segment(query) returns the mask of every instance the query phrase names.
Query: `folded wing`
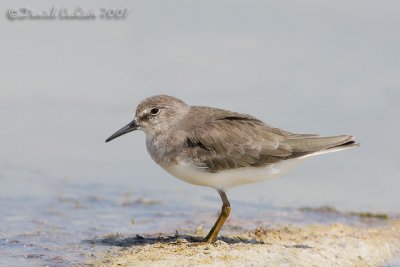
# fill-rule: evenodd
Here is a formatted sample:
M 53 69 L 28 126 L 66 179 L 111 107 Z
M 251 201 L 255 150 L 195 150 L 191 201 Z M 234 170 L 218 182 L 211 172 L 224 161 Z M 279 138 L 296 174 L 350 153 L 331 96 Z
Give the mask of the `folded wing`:
M 348 135 L 332 137 L 320 137 L 316 135 L 302 134 L 295 134 L 274 128 L 251 116 L 238 113 L 221 110 L 216 109 L 214 114 L 207 120 L 199 125 L 192 126 L 186 137 L 186 143 L 188 154 L 188 158 L 192 159 L 193 164 L 206 171 L 213 172 L 217 172 L 222 170 L 239 168 L 251 166 L 255 167 L 264 166 L 278 162 L 286 159 L 299 157 L 341 146 L 349 146 L 354 145 L 353 137 Z

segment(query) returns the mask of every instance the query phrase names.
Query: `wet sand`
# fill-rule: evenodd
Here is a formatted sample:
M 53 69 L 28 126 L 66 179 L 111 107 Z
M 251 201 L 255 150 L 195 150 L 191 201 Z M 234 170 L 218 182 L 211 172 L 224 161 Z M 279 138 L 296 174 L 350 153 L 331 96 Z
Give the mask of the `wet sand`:
M 280 226 L 268 229 L 258 228 L 251 231 L 241 232 L 224 235 L 213 245 L 194 241 L 205 234 L 200 228 L 195 234 L 168 236 L 163 235 L 137 236 L 133 237 L 118 235 L 112 235 L 106 236 L 96 241 L 97 244 L 101 243 L 110 247 L 107 251 L 95 258 L 88 260 L 88 265 L 99 266 L 386 266 L 396 266 L 388 263 L 400 255 L 400 219 L 384 219 L 384 223 L 376 224 L 355 225 L 351 226 L 339 223 L 301 226 Z

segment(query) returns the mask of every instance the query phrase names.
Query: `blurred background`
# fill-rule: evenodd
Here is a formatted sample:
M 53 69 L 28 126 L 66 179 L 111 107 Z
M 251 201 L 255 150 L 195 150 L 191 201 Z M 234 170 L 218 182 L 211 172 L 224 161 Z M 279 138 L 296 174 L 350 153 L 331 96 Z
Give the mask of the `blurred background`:
M 192 105 L 206 105 L 251 114 L 279 128 L 298 133 L 317 133 L 323 135 L 352 134 L 362 144 L 360 148 L 310 159 L 288 175 L 272 181 L 235 188 L 229 194 L 232 203 L 263 204 L 275 207 L 315 207 L 327 205 L 343 210 L 400 212 L 399 190 L 400 152 L 398 141 L 400 126 L 398 116 L 400 112 L 400 21 L 398 1 L 241 1 L 1 1 L 0 98 L 0 212 L 12 218 L 2 224 L 14 224 L 22 219 L 11 210 L 24 209 L 32 216 L 46 203 L 52 203 L 61 194 L 74 197 L 80 195 L 120 196 L 128 192 L 167 202 L 160 209 L 172 208 L 184 202 L 188 205 L 206 205 L 219 209 L 219 197 L 212 189 L 192 186 L 173 178 L 154 163 L 147 154 L 144 133 L 134 132 L 105 145 L 105 139 L 132 119 L 136 105 L 144 98 L 157 94 L 173 95 Z M 44 10 L 54 6 L 74 9 L 79 6 L 97 11 L 100 7 L 129 8 L 129 14 L 125 19 L 59 20 L 9 20 L 6 15 L 9 8 L 27 6 L 35 10 Z

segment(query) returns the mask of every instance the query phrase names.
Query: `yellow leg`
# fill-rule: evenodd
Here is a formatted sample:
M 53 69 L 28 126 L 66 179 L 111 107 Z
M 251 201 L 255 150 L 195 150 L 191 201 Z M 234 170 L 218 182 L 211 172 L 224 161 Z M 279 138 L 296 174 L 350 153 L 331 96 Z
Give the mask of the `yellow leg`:
M 216 241 L 219 232 L 229 215 L 231 210 L 230 204 L 225 193 L 225 192 L 218 190 L 220 191 L 218 191 L 221 197 L 223 203 L 221 212 L 217 220 L 207 236 L 204 242 L 213 243 Z

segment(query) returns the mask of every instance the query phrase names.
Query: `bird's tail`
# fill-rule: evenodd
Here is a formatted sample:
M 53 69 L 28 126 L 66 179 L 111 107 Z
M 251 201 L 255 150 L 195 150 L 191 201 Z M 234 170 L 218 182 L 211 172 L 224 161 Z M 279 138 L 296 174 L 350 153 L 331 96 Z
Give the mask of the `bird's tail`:
M 310 136 L 304 135 L 305 136 L 298 135 L 285 141 L 292 148 L 294 153 L 299 157 L 305 157 L 334 152 L 343 150 L 355 147 L 361 145 L 355 141 L 353 136 L 349 135 L 345 135 L 328 137 Z

